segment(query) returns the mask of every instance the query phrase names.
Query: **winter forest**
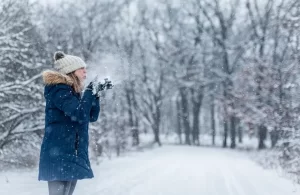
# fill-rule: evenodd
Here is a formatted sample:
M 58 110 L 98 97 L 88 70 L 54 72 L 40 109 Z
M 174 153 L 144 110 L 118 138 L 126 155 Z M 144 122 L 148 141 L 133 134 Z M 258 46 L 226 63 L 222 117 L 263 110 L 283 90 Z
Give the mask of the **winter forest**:
M 268 167 L 275 166 L 294 176 L 294 181 L 300 183 L 299 151 L 300 133 L 300 0 L 122 0 L 64 0 L 56 1 L 26 0 L 0 0 L 0 159 L 0 170 L 31 168 L 37 167 L 41 142 L 44 133 L 45 103 L 43 94 L 44 86 L 41 76 L 41 71 L 53 68 L 53 55 L 56 50 L 79 56 L 87 62 L 88 82 L 98 75 L 101 80 L 108 78 L 114 85 L 113 89 L 102 92 L 100 117 L 96 123 L 90 124 L 90 156 L 93 162 L 103 158 L 116 158 L 132 151 L 148 149 L 152 147 L 163 148 L 171 144 L 180 147 L 218 147 L 220 152 L 235 151 L 252 151 L 263 156 L 262 165 Z

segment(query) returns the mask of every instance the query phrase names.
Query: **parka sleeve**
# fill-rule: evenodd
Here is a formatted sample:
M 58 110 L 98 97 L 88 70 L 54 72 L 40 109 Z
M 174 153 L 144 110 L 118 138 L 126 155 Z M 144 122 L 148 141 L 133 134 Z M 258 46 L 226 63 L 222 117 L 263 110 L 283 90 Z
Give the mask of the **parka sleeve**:
M 98 119 L 100 111 L 100 98 L 96 98 L 93 100 L 92 107 L 90 113 L 90 122 L 96 122 Z
M 54 104 L 57 108 L 63 111 L 66 115 L 70 117 L 72 121 L 76 121 L 80 123 L 81 124 L 89 121 L 91 108 L 92 107 L 92 103 L 95 98 L 92 94 L 92 91 L 88 90 L 85 91 L 80 101 L 75 95 L 74 96 L 70 87 L 61 87 L 55 91 L 52 96 Z

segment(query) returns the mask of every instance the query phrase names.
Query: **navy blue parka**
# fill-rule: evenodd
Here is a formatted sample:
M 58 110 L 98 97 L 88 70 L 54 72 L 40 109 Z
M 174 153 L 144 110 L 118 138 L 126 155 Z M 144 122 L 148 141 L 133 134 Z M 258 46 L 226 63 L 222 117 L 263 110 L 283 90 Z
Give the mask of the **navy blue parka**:
M 92 94 L 92 90 L 85 90 L 82 96 L 74 91 L 72 87 L 72 80 L 66 75 L 53 71 L 45 71 L 43 74 L 43 79 L 45 83 L 44 96 L 46 101 L 45 114 L 45 132 L 41 146 L 39 168 L 39 175 L 37 179 L 47 181 L 56 181 L 54 180 L 65 181 L 76 180 L 94 177 L 90 164 L 88 152 L 89 140 L 89 136 L 88 132 L 89 126 L 89 122 L 93 122 L 97 121 L 100 111 L 99 98 Z

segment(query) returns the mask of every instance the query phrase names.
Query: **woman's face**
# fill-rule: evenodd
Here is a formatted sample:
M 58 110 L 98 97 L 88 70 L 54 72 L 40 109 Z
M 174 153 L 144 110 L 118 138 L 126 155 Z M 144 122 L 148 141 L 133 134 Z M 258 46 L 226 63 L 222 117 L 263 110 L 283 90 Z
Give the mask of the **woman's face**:
M 77 69 L 75 72 L 75 75 L 82 81 L 84 81 L 86 78 L 86 68 L 79 68 L 81 69 Z

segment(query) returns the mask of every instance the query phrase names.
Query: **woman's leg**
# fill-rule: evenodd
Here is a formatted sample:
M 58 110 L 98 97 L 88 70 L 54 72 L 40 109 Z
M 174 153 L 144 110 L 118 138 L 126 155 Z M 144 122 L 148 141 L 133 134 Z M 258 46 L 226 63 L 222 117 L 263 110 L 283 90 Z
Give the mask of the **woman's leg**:
M 48 183 L 49 195 L 64 195 L 64 194 L 66 183 L 65 181 L 48 181 Z
M 66 187 L 65 186 L 65 191 L 64 195 L 72 195 L 75 189 L 75 188 L 77 181 L 78 180 L 74 180 L 72 181 L 68 181 Z
M 72 195 L 74 191 L 77 181 L 78 180 L 75 180 L 71 181 L 48 181 L 48 183 L 49 195 Z

